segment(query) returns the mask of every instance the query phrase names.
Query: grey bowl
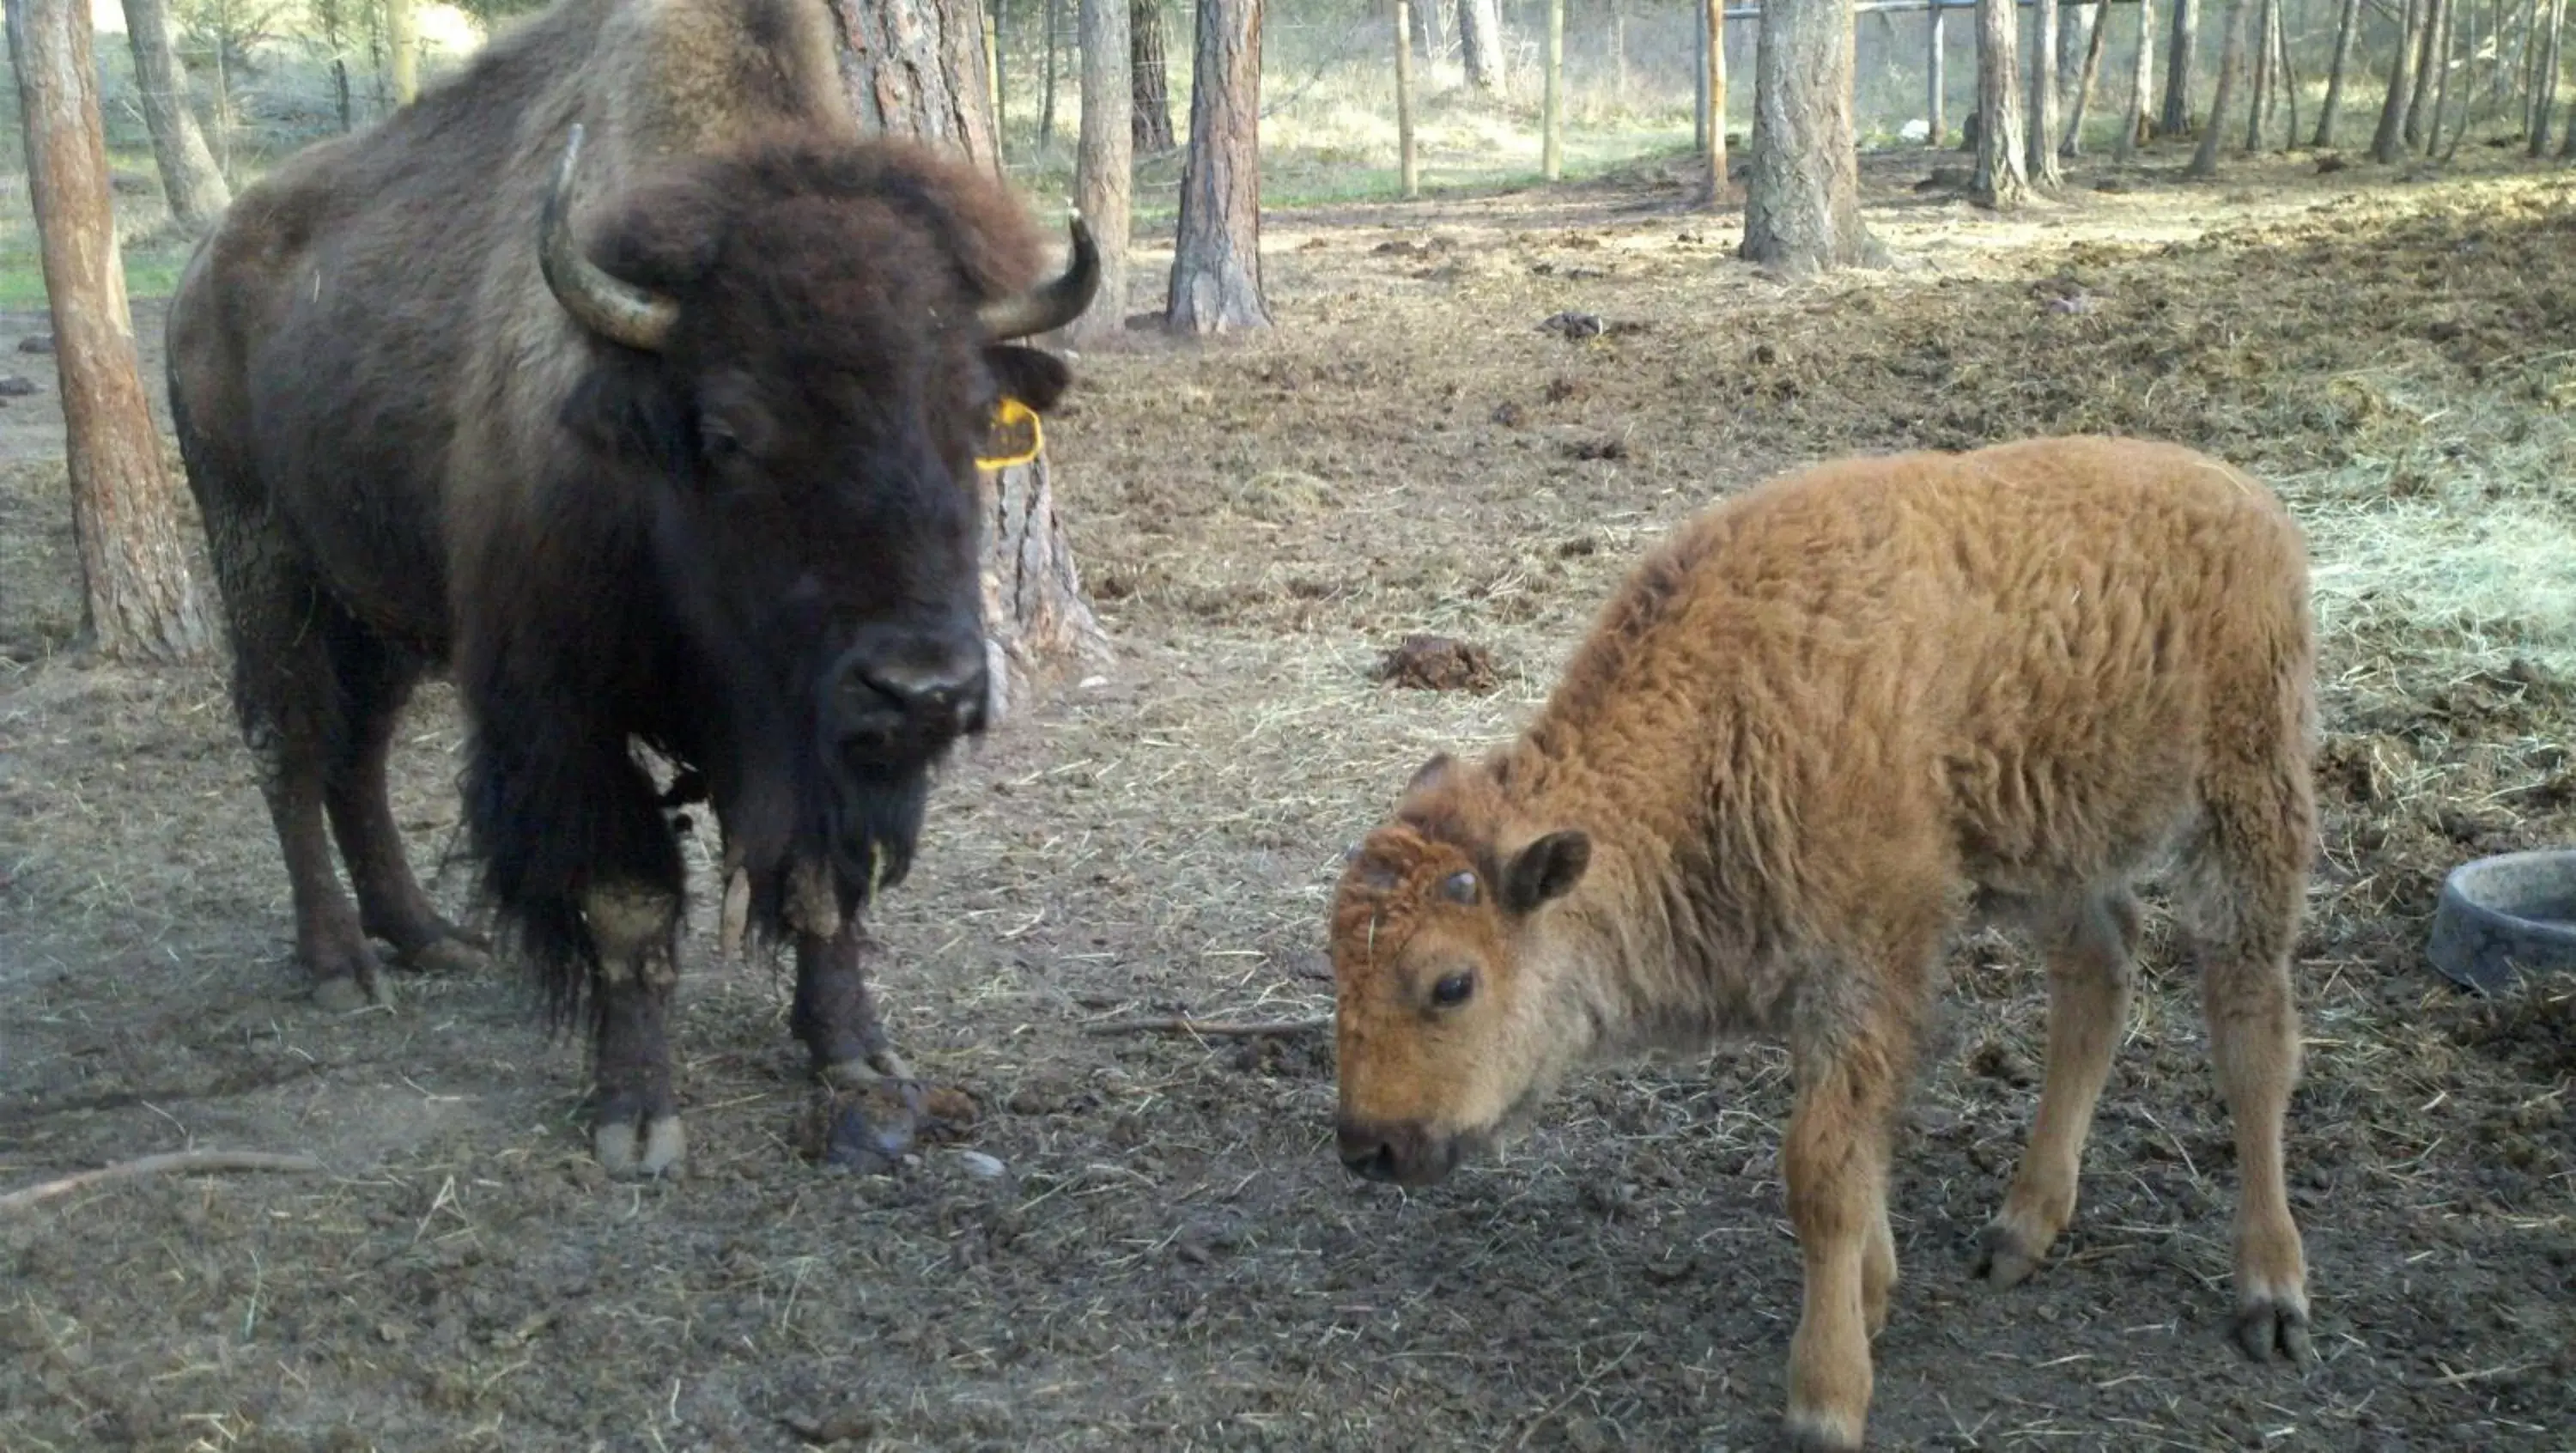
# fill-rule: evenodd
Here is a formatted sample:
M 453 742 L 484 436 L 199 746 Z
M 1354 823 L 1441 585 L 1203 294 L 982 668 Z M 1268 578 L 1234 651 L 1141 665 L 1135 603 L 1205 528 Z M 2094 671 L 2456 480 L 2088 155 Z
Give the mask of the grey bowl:
M 2444 883 L 2427 952 L 2435 968 L 2455 982 L 2490 993 L 2510 988 L 2518 976 L 2576 970 L 2576 850 L 2560 849 L 2513 853 L 2472 861 L 2453 870 Z

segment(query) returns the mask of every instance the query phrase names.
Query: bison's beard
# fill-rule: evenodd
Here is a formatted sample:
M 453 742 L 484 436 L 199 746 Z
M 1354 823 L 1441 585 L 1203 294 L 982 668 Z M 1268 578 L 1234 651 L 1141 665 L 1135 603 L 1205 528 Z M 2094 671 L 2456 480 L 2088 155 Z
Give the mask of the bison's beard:
M 929 764 L 856 766 L 836 761 L 828 770 L 832 788 L 824 797 L 824 820 L 821 825 L 825 854 L 839 879 L 863 905 L 881 890 L 899 884 L 908 872 L 925 814 L 929 782 Z

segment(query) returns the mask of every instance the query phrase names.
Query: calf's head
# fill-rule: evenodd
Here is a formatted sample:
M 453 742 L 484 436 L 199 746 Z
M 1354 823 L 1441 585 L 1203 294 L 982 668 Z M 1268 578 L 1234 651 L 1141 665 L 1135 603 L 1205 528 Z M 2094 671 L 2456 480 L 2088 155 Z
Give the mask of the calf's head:
M 810 136 L 779 137 L 668 168 L 622 196 L 585 252 L 568 221 L 581 132 L 575 127 L 544 213 L 540 255 L 547 283 L 570 317 L 602 343 L 561 415 L 601 484 L 636 503 L 620 515 L 648 533 L 655 590 L 694 659 L 721 680 L 731 752 L 775 777 L 748 813 L 754 851 L 821 836 L 848 879 L 877 886 L 901 877 L 920 821 L 923 772 L 958 736 L 982 729 L 987 700 L 976 457 L 1000 405 L 1048 409 L 1070 381 L 1061 361 L 1009 341 L 1059 327 L 1083 312 L 1098 281 L 1097 255 L 1078 219 L 1067 272 L 1038 286 L 1036 235 L 998 183 L 921 150 Z
M 1518 821 L 1487 769 L 1460 767 L 1442 755 L 1418 772 L 1395 816 L 1353 849 L 1337 890 L 1330 931 L 1336 985 L 1340 1155 L 1354 1174 L 1409 1185 L 1429 1185 L 1515 1123 L 1588 1050 L 1593 1038 L 1577 961 L 1563 943 L 1564 898 L 1584 879 L 1591 841 L 1581 830 L 1548 829 Z

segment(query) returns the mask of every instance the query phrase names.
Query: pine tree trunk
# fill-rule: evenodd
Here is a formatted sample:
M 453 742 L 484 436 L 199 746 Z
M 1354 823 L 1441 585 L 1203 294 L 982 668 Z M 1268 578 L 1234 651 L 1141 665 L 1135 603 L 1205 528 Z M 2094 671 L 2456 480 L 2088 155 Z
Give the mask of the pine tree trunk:
M 1128 257 L 1132 235 L 1133 117 L 1132 45 L 1128 28 L 1135 15 L 1127 0 L 1079 0 L 1081 116 L 1075 178 L 1076 204 L 1092 228 L 1101 256 L 1101 282 L 1093 306 L 1067 331 L 1071 341 L 1087 346 L 1122 334 L 1127 304 Z
M 2271 4 L 2276 86 L 2275 91 L 2286 114 L 2283 148 L 2285 152 L 2297 149 L 2299 130 L 2297 98 L 2301 87 L 2288 38 L 2286 10 L 2279 0 Z
M 1858 205 L 1857 160 L 1851 110 L 1855 61 L 1852 0 L 1765 0 L 1758 18 L 1754 117 L 1741 256 L 1797 275 L 1835 267 L 1877 265 L 1884 255 L 1866 229 Z
M 2426 155 L 2430 158 L 2439 148 L 2450 98 L 2453 39 L 2461 4 L 2456 0 L 2444 6 L 2434 50 L 2434 63 L 2439 73 L 2433 83 L 2430 116 L 2425 128 L 2423 144 Z
M 2389 80 L 2371 150 L 2373 159 L 2383 164 L 2396 160 L 2402 141 L 2411 89 L 2411 65 L 2418 42 L 2425 0 L 2407 0 L 2399 41 L 2393 50 Z
M 413 0 L 384 0 L 384 17 L 388 88 L 394 105 L 404 105 L 416 98 L 418 90 L 418 61 L 419 45 Z
M 2197 23 L 2198 0 L 2177 0 L 2170 43 L 2162 115 L 2158 125 L 2158 134 L 2178 137 L 2190 134 L 2192 125 L 2190 95 L 2196 67 Z
M 1504 78 L 1503 41 L 1497 0 L 1456 0 L 1462 60 L 1468 83 L 1478 90 L 1489 94 L 1501 91 Z
M 1169 96 L 1166 30 L 1161 0 L 1132 0 L 1129 16 L 1132 148 L 1136 157 L 1161 156 L 1177 147 Z
M 2220 142 L 2228 109 L 2239 86 L 2245 61 L 2247 10 L 2250 0 L 2230 0 L 2223 22 L 2224 32 L 2219 73 L 2207 123 L 2203 129 L 2195 155 L 2184 174 L 2193 177 L 2207 177 L 2214 175 Z
M 2327 84 L 2311 145 L 2322 151 L 2332 146 L 2334 128 L 2359 15 L 2359 0 L 2342 0 Z
M 1200 0 L 1192 90 L 1191 131 L 1181 189 L 1179 221 L 1168 306 L 1168 325 L 1174 332 L 1193 335 L 1269 326 L 1259 259 L 1259 98 L 1262 0 Z
M 1414 47 L 1411 19 L 1411 0 L 1394 0 L 1395 72 L 1398 121 L 1400 195 L 1408 201 L 1419 196 L 1419 176 L 1414 117 L 1415 84 Z
M 2123 115 L 2124 121 L 2114 147 L 2114 159 L 2125 163 L 2132 158 L 2148 126 L 2148 107 L 2156 51 L 2153 0 L 2138 0 L 2138 33 L 2132 60 L 2131 87 Z
M 1707 164 L 1705 205 L 1712 210 L 1719 208 L 1730 193 L 1729 172 L 1730 165 L 1726 118 L 1729 101 L 1729 79 L 1725 42 L 1725 0 L 1702 0 L 1701 6 L 1705 45 L 1705 69 L 1700 81 L 1706 97 L 1706 142 L 1702 153 Z
M 2022 124 L 2019 101 L 2018 18 L 2013 0 L 1978 0 L 1978 75 L 1977 150 L 1970 197 L 1977 204 L 1999 211 L 2015 209 L 2027 202 L 2029 186 L 2023 167 Z
M 2565 7 L 2565 0 L 2548 0 L 2544 30 L 2535 47 L 2539 57 L 2538 73 L 2533 92 L 2528 156 L 2538 158 L 2546 152 L 2560 69 Z M 2576 128 L 2576 108 L 2571 108 L 2570 126 Z
M 1946 56 L 1945 9 L 1935 0 L 1933 8 L 1927 12 L 1926 70 L 1927 84 L 1927 148 L 1938 150 L 1946 144 Z
M 209 619 L 186 562 L 176 491 L 144 393 L 116 237 L 93 52 L 91 8 L 78 0 L 7 0 L 5 25 L 17 78 L 30 195 L 54 332 L 76 540 L 84 572 L 89 632 L 103 656 L 173 661 L 197 656 L 212 642 Z
M 1558 181 L 1562 174 L 1562 107 L 1564 0 L 1546 0 L 1545 32 L 1542 65 L 1543 76 L 1541 169 L 1543 181 Z
M 2433 82 L 2442 62 L 2442 45 L 2445 36 L 2449 6 L 2446 0 L 2425 0 L 2427 10 L 2420 32 L 2415 42 L 2417 52 L 2410 101 L 2406 112 L 2402 135 L 2408 150 L 2422 150 L 2425 145 L 2424 123 L 2431 112 L 2431 97 Z
M 1062 0 L 1039 0 L 1043 7 L 1043 56 L 1041 105 L 1038 132 L 1038 147 L 1041 153 L 1051 149 L 1055 124 L 1060 46 L 1059 22 Z
M 1043 454 L 1031 463 L 979 474 L 987 532 L 984 577 L 988 661 L 994 683 L 990 708 L 996 724 L 1075 664 L 1106 660 L 1107 640 L 1082 589 L 1072 550 L 1052 494 L 1050 465 Z M 839 36 L 845 82 L 864 129 L 940 143 L 998 174 L 1001 160 L 988 103 L 978 0 L 830 0 Z M 1106 269 L 1112 255 L 1108 238 L 1096 232 Z M 1118 299 L 1104 287 L 1100 296 L 1115 311 Z
M 2032 7 L 2034 20 L 2029 73 L 2029 113 L 2025 130 L 2025 171 L 2028 182 L 2036 189 L 2052 190 L 2063 184 L 2057 160 L 2059 0 L 2036 0 Z
M 2096 86 L 2101 64 L 2105 56 L 2109 24 L 2109 6 L 2098 2 L 2092 8 L 2094 14 L 2060 148 L 2062 155 L 2069 158 L 2081 156 L 2081 130 Z
M 122 0 L 140 98 L 171 216 L 190 233 L 202 233 L 229 203 L 229 189 L 208 148 L 187 99 L 173 50 L 167 0 Z
M 2266 108 L 2272 101 L 2274 34 L 2278 0 L 2259 0 L 2254 28 L 2255 40 L 2252 50 L 2248 112 L 2243 151 L 2249 156 L 2260 152 Z

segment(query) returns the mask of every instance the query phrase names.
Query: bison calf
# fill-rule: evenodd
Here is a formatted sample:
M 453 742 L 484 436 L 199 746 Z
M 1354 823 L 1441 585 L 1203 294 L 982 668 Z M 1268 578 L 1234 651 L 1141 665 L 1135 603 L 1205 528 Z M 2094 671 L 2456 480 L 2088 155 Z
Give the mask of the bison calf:
M 2196 948 L 2216 1076 L 2234 1119 L 2242 1192 L 2236 1230 L 2237 1340 L 2256 1359 L 2309 1357 L 2303 1249 L 2284 1194 L 2282 1127 L 2299 1060 L 2290 968 L 2314 834 L 2309 775 L 2313 651 L 2303 542 L 2279 502 L 2246 475 L 2181 447 L 2110 439 L 2067 439 L 1829 464 L 1775 481 L 1703 513 L 1635 568 L 1526 732 L 1476 766 L 1436 756 L 1414 777 L 1393 817 L 1353 850 L 1333 908 L 1342 1158 L 1361 1176 L 1422 1186 L 1524 1119 L 1566 1072 L 1591 1059 L 1757 1030 L 1787 1037 L 1798 1091 L 1782 1157 L 1806 1287 L 1790 1355 L 1788 1427 L 1806 1448 L 1859 1445 L 1871 1390 L 1870 1338 L 1884 1323 L 1897 1268 L 1885 1199 L 1890 1130 L 1948 935 L 1970 910 L 2017 920 L 2045 950 L 2050 984 L 2046 1077 L 2028 1150 L 1985 1240 L 1984 1274 L 2001 1286 L 2029 1275 L 2072 1215 L 2082 1145 L 2126 1015 L 2140 916 L 2130 881 L 2169 854 L 2178 916 Z

